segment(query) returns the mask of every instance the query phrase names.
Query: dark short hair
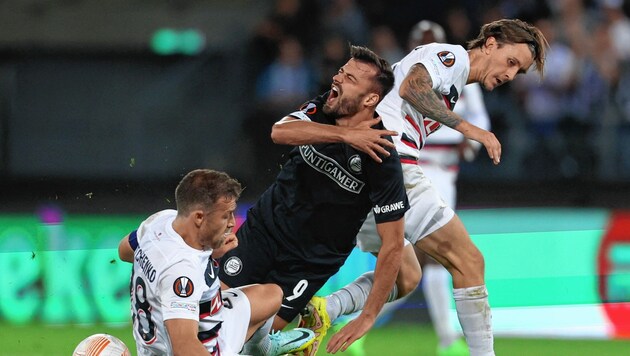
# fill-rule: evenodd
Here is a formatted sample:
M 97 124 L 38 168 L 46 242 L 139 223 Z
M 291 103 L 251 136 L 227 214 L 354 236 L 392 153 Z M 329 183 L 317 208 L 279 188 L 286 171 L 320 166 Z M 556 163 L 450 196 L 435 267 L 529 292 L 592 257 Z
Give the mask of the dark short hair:
M 502 19 L 483 25 L 481 28 L 478 37 L 468 42 L 468 49 L 480 48 L 484 46 L 488 37 L 494 37 L 499 45 L 504 44 L 508 44 L 523 43 L 527 44 L 533 56 L 537 71 L 542 77 L 544 70 L 546 51 L 549 45 L 541 31 L 534 26 L 518 19 Z
M 362 46 L 351 45 L 350 50 L 351 58 L 374 65 L 378 70 L 375 78 L 378 85 L 378 87 L 380 98 L 379 103 L 384 97 L 394 87 L 394 75 L 390 65 L 386 60 L 380 57 L 371 50 Z
M 198 169 L 192 171 L 185 175 L 179 183 L 175 191 L 175 195 L 178 214 L 185 216 L 189 214 L 193 210 L 198 209 L 209 210 L 220 198 L 238 199 L 242 191 L 241 184 L 226 173 L 207 169 Z

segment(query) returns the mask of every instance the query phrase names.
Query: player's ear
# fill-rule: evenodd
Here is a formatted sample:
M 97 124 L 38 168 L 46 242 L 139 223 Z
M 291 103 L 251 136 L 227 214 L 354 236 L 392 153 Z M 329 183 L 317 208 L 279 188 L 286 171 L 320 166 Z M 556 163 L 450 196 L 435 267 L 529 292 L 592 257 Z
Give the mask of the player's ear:
M 191 213 L 196 227 L 200 227 L 202 224 L 205 216 L 204 211 L 200 210 L 196 210 Z
M 374 106 L 374 107 L 378 104 L 380 97 L 378 94 L 374 93 L 369 93 L 364 100 L 364 104 L 369 107 Z
M 483 49 L 485 53 L 489 53 L 490 50 L 495 48 L 497 46 L 497 42 L 495 37 L 493 36 L 489 36 L 486 40 L 484 45 L 483 48 Z

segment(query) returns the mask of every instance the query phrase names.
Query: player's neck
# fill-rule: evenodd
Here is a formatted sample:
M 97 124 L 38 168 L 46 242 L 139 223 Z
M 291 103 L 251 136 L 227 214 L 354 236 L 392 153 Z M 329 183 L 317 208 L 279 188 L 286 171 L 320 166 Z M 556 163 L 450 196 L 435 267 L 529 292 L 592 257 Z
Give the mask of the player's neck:
M 204 250 L 204 246 L 197 240 L 197 233 L 195 233 L 195 228 L 187 221 L 178 217 L 173 221 L 172 226 L 174 230 L 182 239 L 186 244 L 195 249 Z
M 483 59 L 484 54 L 481 49 L 482 48 L 478 47 L 468 51 L 469 57 L 470 66 L 470 70 L 467 81 L 467 84 L 478 82 L 481 80 L 481 63 Z
M 374 111 L 368 110 L 367 109 L 358 112 L 354 115 L 348 116 L 343 117 L 336 120 L 336 124 L 339 126 L 350 127 L 354 127 L 358 125 L 362 122 L 366 120 L 370 119 L 374 117 Z

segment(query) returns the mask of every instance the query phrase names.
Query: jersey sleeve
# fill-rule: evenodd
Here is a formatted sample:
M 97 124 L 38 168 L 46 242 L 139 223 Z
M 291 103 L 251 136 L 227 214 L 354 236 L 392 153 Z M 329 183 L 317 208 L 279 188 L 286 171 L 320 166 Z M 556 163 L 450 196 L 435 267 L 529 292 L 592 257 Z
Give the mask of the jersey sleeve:
M 130 232 L 128 236 L 128 241 L 133 251 L 137 251 L 136 250 L 138 246 L 137 230 L 133 230 L 135 231 Z
M 188 261 L 184 260 L 178 262 L 173 264 L 162 273 L 158 286 L 158 292 L 160 296 L 163 320 L 176 319 L 186 319 L 199 320 L 199 307 L 202 294 L 204 290 L 205 281 L 203 275 L 203 271 Z
M 364 155 L 364 161 L 366 165 L 366 169 L 367 179 L 371 187 L 370 196 L 373 206 L 374 217 L 377 224 L 387 222 L 398 220 L 404 216 L 405 212 L 409 209 L 409 205 L 404 184 L 402 169 L 399 157 L 395 150 L 388 149 L 390 156 L 383 159 L 383 163 L 378 163 L 368 156 Z
M 452 86 L 456 84 L 458 78 L 467 68 L 469 61 L 468 55 L 464 48 L 458 45 L 438 44 L 437 43 L 424 46 L 422 51 L 418 51 L 417 62 L 423 64 L 432 79 L 433 89 L 445 95 L 449 94 Z

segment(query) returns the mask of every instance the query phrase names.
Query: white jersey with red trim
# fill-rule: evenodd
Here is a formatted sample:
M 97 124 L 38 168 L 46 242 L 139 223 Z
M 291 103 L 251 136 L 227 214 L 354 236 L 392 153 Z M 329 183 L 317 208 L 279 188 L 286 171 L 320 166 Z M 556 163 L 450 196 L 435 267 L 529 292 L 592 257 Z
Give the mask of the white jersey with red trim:
M 456 169 L 459 163 L 460 153 L 457 146 L 466 139 L 460 132 L 449 127 L 443 127 L 439 130 L 431 134 L 427 139 L 424 147 L 419 153 L 420 164 L 424 167 L 428 164 L 434 164 L 439 165 L 445 168 Z M 464 87 L 456 106 L 453 111 L 465 120 L 478 127 L 485 130 L 490 130 L 490 119 L 484 103 L 481 86 L 477 83 L 472 83 Z M 473 158 L 481 144 L 475 141 L 470 143 L 476 148 L 471 153 Z M 432 181 L 437 182 L 433 178 Z
M 419 63 L 423 64 L 431 77 L 434 91 L 443 98 L 446 107 L 452 110 L 456 103 L 468 78 L 470 67 L 468 53 L 462 46 L 449 44 L 433 43 L 417 47 L 401 60 L 392 66 L 395 77 L 394 88 L 389 92 L 378 106 L 377 110 L 386 128 L 397 131 L 400 135 L 393 137 L 402 162 L 406 156 L 418 159 L 420 150 L 424 145 L 428 136 L 441 127 L 440 123 L 430 118 L 425 117 L 399 96 L 399 92 L 401 84 L 413 65 Z
M 164 210 L 153 215 L 144 221 L 136 231 L 138 244 L 134 254 L 133 271 L 131 279 L 131 304 L 134 336 L 139 355 L 174 354 L 164 322 L 170 319 L 188 319 L 199 321 L 199 338 L 211 354 L 218 354 L 216 337 L 222 322 L 219 311 L 223 308 L 220 290 L 220 285 L 217 275 L 218 264 L 211 257 L 212 250 L 198 250 L 185 243 L 181 236 L 174 231 L 172 224 L 177 214 L 176 210 Z

